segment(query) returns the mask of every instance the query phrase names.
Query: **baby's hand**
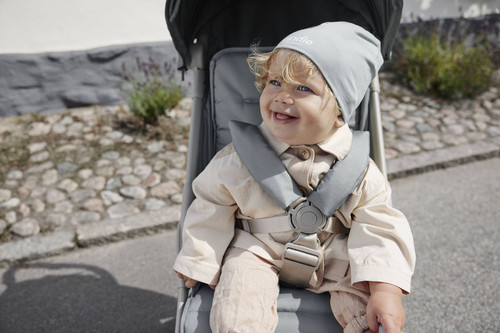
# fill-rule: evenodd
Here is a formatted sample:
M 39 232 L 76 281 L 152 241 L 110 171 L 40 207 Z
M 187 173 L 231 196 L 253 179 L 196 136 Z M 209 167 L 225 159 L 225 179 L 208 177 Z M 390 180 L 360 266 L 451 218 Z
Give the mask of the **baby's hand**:
M 374 332 L 378 332 L 378 327 L 380 323 L 385 330 L 386 333 L 400 333 L 404 325 L 405 319 L 405 315 L 402 303 L 402 293 L 401 289 L 393 285 L 385 283 L 370 282 L 370 290 L 371 294 L 367 306 L 367 320 L 370 331 Z
M 178 277 L 184 280 L 185 282 L 185 287 L 188 288 L 193 288 L 199 282 L 186 276 L 176 271 Z
M 193 288 L 199 281 L 192 279 L 176 271 L 175 271 L 178 277 L 184 280 L 185 282 L 185 287 L 188 288 Z M 209 284 L 210 288 L 215 289 L 215 285 L 210 285 Z

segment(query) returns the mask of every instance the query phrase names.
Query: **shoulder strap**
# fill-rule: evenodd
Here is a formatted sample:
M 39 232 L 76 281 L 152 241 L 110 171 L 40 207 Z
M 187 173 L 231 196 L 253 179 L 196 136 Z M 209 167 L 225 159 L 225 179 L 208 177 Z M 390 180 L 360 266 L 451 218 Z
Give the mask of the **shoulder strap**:
M 285 210 L 291 205 L 302 197 L 301 190 L 292 178 L 288 173 L 285 167 L 273 149 L 269 146 L 267 142 L 256 125 L 233 120 L 229 123 L 233 144 L 238 155 L 253 177 L 270 196 Z
M 240 158 L 254 178 L 268 194 L 270 194 L 285 211 L 292 204 L 303 197 L 299 188 L 275 152 L 269 145 L 256 125 L 233 120 L 229 124 L 234 147 Z M 353 134 L 353 140 L 350 151 L 344 159 L 336 163 L 324 177 L 315 191 L 308 196 L 308 200 L 321 210 L 325 216 L 331 216 L 339 208 L 360 182 L 366 169 L 369 159 L 369 133 L 356 131 Z

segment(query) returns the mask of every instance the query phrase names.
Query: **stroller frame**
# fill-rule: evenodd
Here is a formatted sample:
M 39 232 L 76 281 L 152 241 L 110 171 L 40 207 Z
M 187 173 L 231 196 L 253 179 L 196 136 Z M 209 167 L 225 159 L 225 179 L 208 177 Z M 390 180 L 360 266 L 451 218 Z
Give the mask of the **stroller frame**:
M 213 42 L 210 38 L 224 30 L 219 22 L 210 26 L 210 20 L 224 20 L 233 15 L 237 4 L 246 1 L 215 1 L 211 4 L 207 1 L 185 0 L 167 0 L 165 12 L 168 26 L 175 46 L 179 54 L 179 69 L 183 71 L 190 70 L 192 74 L 193 85 L 192 94 L 193 103 L 191 117 L 191 126 L 187 164 L 186 180 L 183 192 L 183 200 L 181 218 L 178 229 L 178 251 L 182 245 L 182 228 L 187 209 L 194 198 L 191 183 L 203 169 L 218 149 L 213 121 L 207 113 L 211 107 L 211 103 L 207 85 L 210 81 L 210 61 L 217 56 L 218 51 L 233 47 L 247 47 L 255 41 L 255 35 L 244 34 L 226 38 L 221 42 Z M 348 0 L 337 0 L 338 4 L 350 10 L 359 10 L 364 21 L 358 18 L 348 18 L 344 20 L 359 24 L 376 35 L 381 40 L 383 57 L 390 60 L 392 45 L 400 22 L 402 7 L 402 0 L 372 1 L 359 1 L 358 5 Z M 361 116 L 354 125 L 359 129 L 370 131 L 371 147 L 371 156 L 385 177 L 386 169 L 379 97 L 380 89 L 378 77 L 374 78 L 358 112 Z M 185 303 L 191 292 L 184 285 L 184 281 L 180 278 L 178 282 L 179 292 L 176 319 L 176 332 L 183 332 L 181 324 Z M 320 19 L 304 23 L 304 27 L 294 27 L 278 36 L 263 37 L 264 45 L 274 45 L 290 32 L 305 27 L 323 23 Z M 369 11 L 376 18 L 366 19 L 366 11 Z M 329 21 L 343 20 L 343 17 L 334 17 Z M 248 4 L 239 6 L 248 11 Z M 199 288 L 195 288 L 191 293 L 196 293 Z M 263 0 L 256 1 L 265 4 Z M 223 6 L 232 8 L 227 10 Z M 329 1 L 321 1 L 325 4 Z

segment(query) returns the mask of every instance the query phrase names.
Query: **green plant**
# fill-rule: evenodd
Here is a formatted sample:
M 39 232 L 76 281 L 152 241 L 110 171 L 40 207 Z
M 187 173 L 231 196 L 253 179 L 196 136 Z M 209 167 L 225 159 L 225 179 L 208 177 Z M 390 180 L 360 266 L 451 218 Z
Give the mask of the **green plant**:
M 132 74 L 129 73 L 124 64 L 122 67 L 123 71 L 120 76 L 129 84 L 126 90 L 128 94 L 127 98 L 130 111 L 132 112 L 148 124 L 152 124 L 157 122 L 158 116 L 164 115 L 166 110 L 172 109 L 184 96 L 179 86 L 174 82 L 171 67 L 167 62 L 163 65 L 163 73 L 159 66 L 151 57 L 148 63 L 143 63 L 137 57 L 137 70 Z
M 464 40 L 454 41 L 442 41 L 436 32 L 432 32 L 429 36 L 417 33 L 403 40 L 402 48 L 396 55 L 396 70 L 407 84 L 417 93 L 431 93 L 446 98 L 453 99 L 467 97 L 473 97 L 487 90 L 491 84 L 494 65 L 490 57 L 489 45 L 485 39 L 478 39 L 469 47 Z

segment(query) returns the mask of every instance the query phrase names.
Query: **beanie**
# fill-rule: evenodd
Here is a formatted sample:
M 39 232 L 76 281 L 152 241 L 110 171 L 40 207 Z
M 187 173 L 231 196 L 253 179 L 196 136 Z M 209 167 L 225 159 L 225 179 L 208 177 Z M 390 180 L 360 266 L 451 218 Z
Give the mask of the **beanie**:
M 306 56 L 317 66 L 336 97 L 345 122 L 347 122 L 363 99 L 369 86 L 383 63 L 383 59 L 380 50 L 380 43 L 378 39 L 360 26 L 346 22 L 328 22 L 317 26 L 297 31 L 287 36 L 277 45 L 275 49 L 288 49 L 296 51 Z

